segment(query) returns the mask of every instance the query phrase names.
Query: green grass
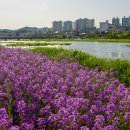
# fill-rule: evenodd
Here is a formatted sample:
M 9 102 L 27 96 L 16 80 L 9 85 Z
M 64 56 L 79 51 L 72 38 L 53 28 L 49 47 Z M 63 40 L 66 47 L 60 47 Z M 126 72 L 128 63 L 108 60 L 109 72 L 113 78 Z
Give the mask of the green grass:
M 53 45 L 51 46 L 56 45 L 70 45 L 72 43 L 52 43 L 42 42 L 44 43 L 40 42 L 28 43 L 23 43 L 25 42 L 21 43 L 12 43 L 8 44 L 8 42 L 6 46 L 13 46 L 11 47 L 20 46 L 44 46 Z
M 124 43 L 130 43 L 130 39 L 108 39 L 96 38 L 92 38 L 78 39 L 59 39 L 55 38 L 52 38 L 48 39 L 41 39 L 41 41 L 47 41 L 45 42 L 56 41 L 62 41 L 73 42 L 77 41 L 82 42 L 114 42 L 114 43 L 118 42 L 119 44 L 119 42 Z
M 35 49 L 31 49 L 30 51 L 38 53 L 40 53 L 47 56 L 48 57 L 53 60 L 61 61 L 63 59 L 67 60 L 69 62 L 77 62 L 84 67 L 95 68 L 95 67 L 99 67 L 99 70 L 102 71 L 108 71 L 112 68 L 116 71 L 118 72 L 117 78 L 123 83 L 127 83 L 126 84 L 128 87 L 130 84 L 130 62 L 126 60 L 119 60 L 121 59 L 113 60 L 109 60 L 95 57 L 83 52 L 75 50 L 69 50 L 54 48 L 33 48 Z
M 114 43 L 118 42 L 119 44 L 119 42 L 124 43 L 130 43 L 130 39 L 81 39 L 81 41 L 92 42 L 114 42 Z M 79 39 L 79 41 L 80 41 L 80 40 Z

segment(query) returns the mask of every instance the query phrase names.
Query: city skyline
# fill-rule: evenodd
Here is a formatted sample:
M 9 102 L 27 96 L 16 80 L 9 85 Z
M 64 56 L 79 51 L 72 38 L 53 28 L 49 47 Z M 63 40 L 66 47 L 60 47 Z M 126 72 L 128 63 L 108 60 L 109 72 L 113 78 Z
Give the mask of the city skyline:
M 0 0 L 0 18 L 1 16 L 0 24 L 0 28 L 3 29 L 17 29 L 24 26 L 39 27 L 52 27 L 52 21 L 58 20 L 67 21 L 74 21 L 79 18 L 82 18 L 95 19 L 95 26 L 98 27 L 100 22 L 108 20 L 109 20 L 110 23 L 113 17 L 117 17 L 121 18 L 124 16 L 129 17 L 130 13 L 129 8 L 130 4 L 130 0 L 104 0 L 100 0 L 100 2 L 97 0 L 80 0 L 82 1 L 74 0 L 65 0 L 67 1 L 61 0 L 33 0 L 10 0 Z
M 63 20 L 65 21 L 61 20 L 57 20 L 51 21 L 51 27 L 45 26 L 40 27 L 34 26 L 24 26 L 20 28 L 13 29 L 5 28 L 0 28 L 0 29 L 4 30 L 2 29 L 16 30 L 21 29 L 25 27 L 25 28 L 27 27 L 36 28 L 43 29 L 41 28 L 52 29 L 53 31 L 54 27 L 54 23 L 56 23 L 57 25 L 56 24 L 57 28 L 56 26 L 57 29 L 58 27 L 60 31 L 59 32 L 64 30 L 64 28 L 65 24 L 69 22 L 70 22 L 72 23 L 71 24 L 69 23 L 69 25 L 67 25 L 65 26 L 69 26 L 69 27 L 66 28 L 71 28 L 72 25 L 72 29 L 70 30 L 75 30 L 76 22 L 79 21 L 86 26 L 86 25 L 84 24 L 89 24 L 91 25 L 87 25 L 87 28 L 93 28 L 100 29 L 102 23 L 109 24 L 110 26 L 113 25 L 122 26 L 126 26 L 130 27 L 130 16 L 124 16 L 120 18 L 118 17 L 112 17 L 110 21 L 106 19 L 105 21 L 99 21 L 99 26 L 97 27 L 95 23 L 95 19 L 81 18 L 75 19 L 74 21 L 68 20 Z M 59 25 L 57 23 L 59 23 L 59 21 L 61 25 L 60 25 L 61 27 L 59 28 Z M 87 20 L 91 23 L 89 23 L 85 20 Z M 83 23 L 86 21 L 88 23 Z M 61 28 L 63 29 L 60 29 Z

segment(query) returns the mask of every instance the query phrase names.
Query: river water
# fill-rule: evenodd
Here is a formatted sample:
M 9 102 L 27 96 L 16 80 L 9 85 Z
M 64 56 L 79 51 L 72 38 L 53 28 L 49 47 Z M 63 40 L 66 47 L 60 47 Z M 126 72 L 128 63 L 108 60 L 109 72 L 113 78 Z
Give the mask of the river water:
M 105 42 L 107 43 L 101 42 L 72 42 L 71 45 L 54 45 L 52 46 L 51 43 L 55 43 L 56 42 L 57 44 L 57 41 L 48 42 L 51 44 L 48 46 L 38 46 L 36 47 L 54 47 L 59 48 L 70 49 L 77 50 L 89 53 L 90 54 L 101 58 L 114 59 L 125 59 L 130 61 L 130 43 L 109 43 Z M 35 48 L 36 46 L 23 46 L 25 47 L 19 47 L 22 48 Z M 12 48 L 20 48 L 18 47 L 9 47 Z M 9 42 L 5 43 L 2 44 L 5 45 Z M 59 41 L 58 43 L 60 43 Z
M 74 42 L 70 45 L 64 46 L 62 46 L 62 48 L 67 49 L 79 50 L 85 52 L 89 53 L 90 54 L 101 58 L 114 59 L 125 59 L 130 60 L 130 43 L 106 43 L 102 42 L 104 43 L 100 42 Z

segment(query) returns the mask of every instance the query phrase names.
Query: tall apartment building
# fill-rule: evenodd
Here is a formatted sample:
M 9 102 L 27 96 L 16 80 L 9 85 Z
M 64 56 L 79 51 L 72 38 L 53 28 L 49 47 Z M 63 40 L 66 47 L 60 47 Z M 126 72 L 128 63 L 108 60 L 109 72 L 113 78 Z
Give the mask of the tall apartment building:
M 125 17 L 125 15 L 122 19 L 122 26 L 126 26 L 126 27 L 130 26 L 130 15 L 129 17 Z
M 53 27 L 53 32 L 62 32 L 62 21 L 54 21 L 52 27 L 53 25 L 52 29 Z
M 89 28 L 94 28 L 95 26 L 95 20 L 93 19 L 89 19 Z
M 73 28 L 73 22 L 71 21 L 65 21 L 63 27 L 63 31 L 66 32 L 72 32 Z
M 112 26 L 108 21 L 107 19 L 106 22 L 100 22 L 100 30 L 101 32 L 105 32 L 109 30 L 108 29 Z
M 87 29 L 88 30 L 90 28 L 94 28 L 95 20 L 93 19 L 91 20 L 86 18 L 82 19 L 81 18 L 75 21 L 75 30 L 77 30 L 77 31 L 85 33 Z
M 112 25 L 119 26 L 120 26 L 120 20 L 117 16 L 117 18 L 113 17 L 112 21 Z

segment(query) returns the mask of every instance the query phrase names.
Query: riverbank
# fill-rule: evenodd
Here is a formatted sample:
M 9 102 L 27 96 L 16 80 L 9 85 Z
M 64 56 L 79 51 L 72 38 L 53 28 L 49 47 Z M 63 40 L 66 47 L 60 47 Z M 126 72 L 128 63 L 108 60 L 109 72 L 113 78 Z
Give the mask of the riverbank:
M 27 46 L 47 46 L 52 45 L 50 46 L 61 45 L 61 46 L 64 45 L 71 45 L 71 43 L 66 43 L 68 42 L 64 43 L 50 43 L 44 42 L 40 42 L 28 43 L 30 42 L 26 43 L 28 42 L 24 43 L 25 42 L 21 43 L 10 43 L 8 44 L 7 42 L 6 46 L 13 47 L 15 47 L 20 46 L 18 47 Z
M 130 39 L 81 39 L 78 41 L 89 42 L 110 42 L 117 43 L 115 42 L 122 43 L 130 43 Z
M 130 39 L 100 39 L 102 38 L 98 39 L 97 38 L 93 38 L 79 39 L 81 38 L 73 39 L 61 39 L 52 38 L 48 39 L 41 39 L 39 40 L 48 42 L 55 41 L 60 41 L 73 42 L 79 41 L 80 42 L 110 42 L 117 43 L 115 42 L 121 43 L 119 42 L 124 43 L 130 43 Z
M 68 38 L 64 39 L 50 38 L 46 38 L 48 39 L 35 39 L 34 41 L 30 40 L 18 41 L 14 40 L 14 44 L 15 43 L 31 42 L 57 42 L 55 41 L 59 42 L 57 41 L 62 42 L 78 42 L 76 41 L 81 42 L 106 42 L 121 43 L 130 43 L 130 39 L 104 39 L 100 38 L 100 39 L 95 38 L 91 38 L 81 39 L 80 38 L 74 39 L 66 39 Z M 2 43 L 9 43 L 7 42 L 12 43 L 13 43 L 13 41 L 0 41 L 0 45 Z
M 116 77 L 123 83 L 126 83 L 127 86 L 130 86 L 130 62 L 126 60 L 118 60 L 120 59 L 114 60 L 109 60 L 95 57 L 83 52 L 74 50 L 67 50 L 59 48 L 34 48 L 36 49 L 31 49 L 30 51 L 43 54 L 50 58 L 51 60 L 55 60 L 60 61 L 63 59 L 67 60 L 69 62 L 77 62 L 84 67 L 86 67 L 93 68 L 98 67 L 100 71 L 109 71 L 112 67 L 117 73 Z

